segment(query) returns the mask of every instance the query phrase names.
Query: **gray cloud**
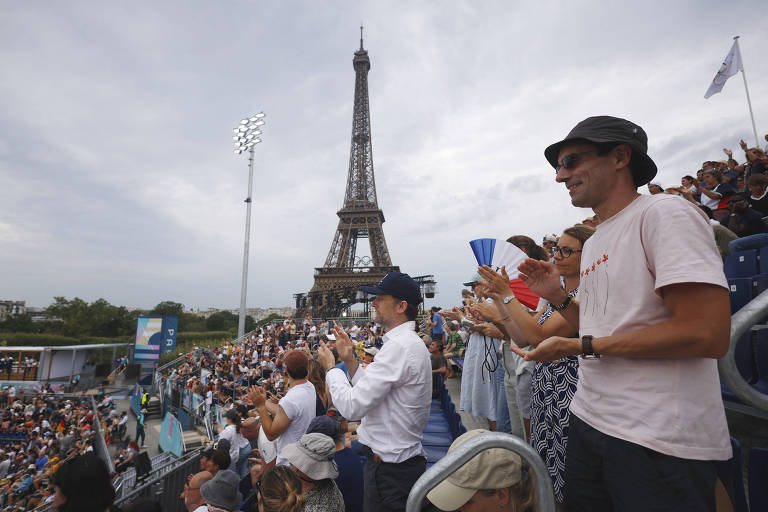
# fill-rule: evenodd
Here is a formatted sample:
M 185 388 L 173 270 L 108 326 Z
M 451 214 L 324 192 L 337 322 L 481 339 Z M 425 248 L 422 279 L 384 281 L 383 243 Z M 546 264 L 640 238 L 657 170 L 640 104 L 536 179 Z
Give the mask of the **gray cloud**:
M 767 15 L 746 0 L 729 4 L 690 2 L 607 5 L 602 2 L 536 2 L 364 3 L 345 8 L 310 2 L 181 2 L 114 4 L 84 0 L 63 4 L 11 3 L 0 20 L 0 58 L 6 70 L 0 78 L 0 258 L 5 296 L 43 306 L 55 295 L 104 298 L 116 303 L 146 307 L 170 298 L 195 307 L 234 307 L 239 301 L 248 160 L 232 155 L 230 133 L 241 117 L 262 109 L 268 114 L 263 143 L 257 146 L 248 305 L 290 305 L 292 293 L 310 289 L 314 267 L 323 264 L 335 227 L 346 181 L 354 79 L 351 60 L 358 43 L 357 25 L 364 20 L 372 67 L 369 78 L 375 167 L 380 205 L 386 214 L 385 233 L 394 262 L 413 274 L 435 273 L 439 283 L 438 303 L 451 304 L 475 264 L 467 240 L 524 233 L 538 239 L 584 218 L 589 212 L 572 207 L 542 155 L 543 148 L 587 115 L 607 113 L 629 117 L 646 128 L 662 182 L 669 185 L 751 134 L 740 77 L 732 78 L 721 93 L 705 101 L 702 96 L 736 34 L 740 34 L 757 121 L 764 124 L 768 96 L 765 29 Z

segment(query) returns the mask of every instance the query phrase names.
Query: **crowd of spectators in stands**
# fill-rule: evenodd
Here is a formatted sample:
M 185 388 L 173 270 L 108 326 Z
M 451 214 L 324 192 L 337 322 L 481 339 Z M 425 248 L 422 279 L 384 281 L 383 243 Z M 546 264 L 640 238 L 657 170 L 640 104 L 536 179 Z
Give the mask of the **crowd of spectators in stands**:
M 320 342 L 334 353 L 338 369 L 348 372 L 335 347 L 334 326 L 351 337 L 361 370 L 374 363 L 385 333 L 379 324 L 350 322 L 342 327 L 326 320 L 288 318 L 281 323 L 263 325 L 239 343 L 226 343 L 214 350 L 196 349 L 162 376 L 175 392 L 184 389 L 201 396 L 201 412 L 212 417 L 215 410 L 224 409 L 216 443 L 204 451 L 199 472 L 191 476 L 181 497 L 189 511 L 237 510 L 244 499 L 255 496 L 251 510 L 362 511 L 363 493 L 362 447 L 356 439 L 357 418 L 344 418 L 334 406 L 317 353 Z M 441 379 L 461 376 L 461 410 L 486 420 L 488 429 L 514 434 L 528 441 L 542 458 L 550 474 L 557 500 L 563 503 L 564 463 L 568 437 L 571 400 L 578 385 L 580 357 L 568 356 L 549 362 L 526 361 L 526 353 L 552 337 L 576 338 L 579 334 L 554 305 L 542 299 L 536 307 L 527 307 L 510 295 L 507 270 L 483 267 L 465 283 L 460 305 L 444 309 L 435 306 L 415 323 L 432 362 L 433 398 L 439 396 Z M 69 458 L 73 468 L 91 452 L 94 412 L 84 403 L 64 401 L 43 393 L 25 404 L 22 394 L 10 389 L 0 392 L 0 404 L 6 403 L 1 428 L 10 437 L 0 452 L 0 485 L 3 510 L 22 510 L 57 499 L 53 483 L 68 481 L 53 474 Z M 681 185 L 664 188 L 658 180 L 648 183 L 648 193 L 676 195 L 699 206 L 708 215 L 721 256 L 742 248 L 768 245 L 768 159 L 764 149 L 740 142 L 746 156 L 740 164 L 726 148 L 726 160 L 704 162 L 701 169 L 681 178 Z M 560 235 L 546 235 L 540 245 L 522 233 L 507 239 L 533 260 L 552 262 L 559 274 L 566 303 L 577 296 L 582 276 L 581 251 L 602 220 L 595 215 L 574 226 L 565 226 Z M 514 495 L 522 510 L 531 505 L 532 485 L 521 462 L 502 452 L 484 452 L 489 467 L 501 463 L 517 467 L 512 473 L 499 471 L 492 486 L 463 487 L 468 499 L 491 504 Z M 106 396 L 99 406 L 108 435 L 124 438 L 125 415 L 119 417 Z M 118 472 L 128 468 L 141 447 L 132 440 L 116 463 Z M 437 487 L 432 496 L 450 508 L 456 495 Z
M 709 216 L 721 256 L 725 257 L 731 252 L 747 249 L 759 248 L 768 244 L 768 224 L 765 219 L 768 215 L 768 196 L 766 187 L 768 183 L 768 144 L 763 148 L 750 146 L 742 139 L 739 144 L 745 155 L 740 161 L 734 158 L 733 151 L 727 148 L 723 149 L 726 159 L 704 161 L 700 169 L 682 177 L 680 185 L 664 187 L 658 179 L 648 183 L 648 191 L 652 194 L 664 193 L 678 195 L 700 206 Z
M 94 424 L 96 416 L 90 405 L 90 399 L 85 397 L 68 399 L 45 391 L 26 394 L 12 386 L 0 391 L 0 404 L 3 408 L 0 418 L 0 510 L 5 511 L 33 510 L 36 506 L 54 501 L 56 474 L 65 462 L 77 456 L 93 452 Z M 104 466 L 104 474 L 109 477 Z

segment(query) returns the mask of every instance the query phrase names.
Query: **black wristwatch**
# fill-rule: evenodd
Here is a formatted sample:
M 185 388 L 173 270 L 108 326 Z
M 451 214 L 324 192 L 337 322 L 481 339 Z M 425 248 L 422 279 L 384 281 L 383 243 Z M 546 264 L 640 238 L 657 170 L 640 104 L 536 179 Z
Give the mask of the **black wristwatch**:
M 593 336 L 589 335 L 585 335 L 581 337 L 582 346 L 582 350 L 581 357 L 584 359 L 600 359 L 600 354 L 594 351 L 592 344 Z

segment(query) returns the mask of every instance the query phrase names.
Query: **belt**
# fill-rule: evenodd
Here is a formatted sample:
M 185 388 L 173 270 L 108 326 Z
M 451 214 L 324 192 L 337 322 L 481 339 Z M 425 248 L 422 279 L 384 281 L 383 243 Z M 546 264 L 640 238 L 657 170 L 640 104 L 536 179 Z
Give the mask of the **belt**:
M 362 444 L 362 451 L 364 455 L 370 459 L 373 459 L 377 464 L 381 464 L 383 462 L 380 456 L 372 451 L 370 447 L 366 445 Z

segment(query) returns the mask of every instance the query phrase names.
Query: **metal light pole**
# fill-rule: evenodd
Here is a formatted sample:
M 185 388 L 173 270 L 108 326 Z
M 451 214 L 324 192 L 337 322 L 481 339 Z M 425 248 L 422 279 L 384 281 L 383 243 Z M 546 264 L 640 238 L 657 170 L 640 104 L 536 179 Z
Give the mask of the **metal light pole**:
M 248 195 L 245 201 L 247 205 L 243 265 L 238 330 L 238 339 L 243 338 L 245 329 L 247 284 L 251 213 L 254 155 L 254 146 L 262 141 L 259 137 L 261 133 L 260 126 L 264 125 L 265 113 L 261 112 L 248 118 L 241 120 L 239 125 L 233 130 L 234 153 L 239 155 L 247 150 L 249 154 L 249 174 Z

